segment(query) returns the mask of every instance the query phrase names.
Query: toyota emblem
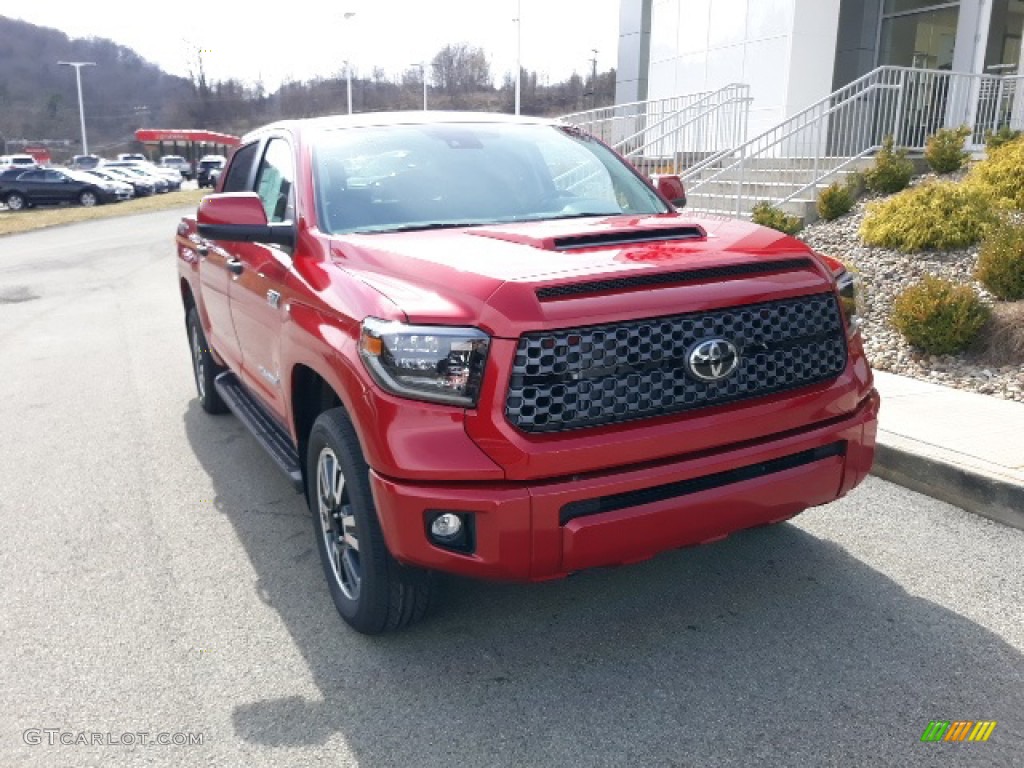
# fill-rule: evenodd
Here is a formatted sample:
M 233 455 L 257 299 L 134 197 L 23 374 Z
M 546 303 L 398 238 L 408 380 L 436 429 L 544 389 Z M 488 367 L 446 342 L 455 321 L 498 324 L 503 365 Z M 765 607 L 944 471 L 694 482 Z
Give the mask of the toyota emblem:
M 736 345 L 726 339 L 718 338 L 712 338 L 698 343 L 691 349 L 687 357 L 687 362 L 690 373 L 698 380 L 709 383 L 716 383 L 726 378 L 734 372 L 738 366 L 740 358 Z

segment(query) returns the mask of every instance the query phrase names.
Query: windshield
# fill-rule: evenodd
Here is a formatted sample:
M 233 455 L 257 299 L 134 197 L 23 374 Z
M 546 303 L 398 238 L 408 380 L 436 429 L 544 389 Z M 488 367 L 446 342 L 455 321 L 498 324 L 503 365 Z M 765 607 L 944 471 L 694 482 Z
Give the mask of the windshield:
M 548 125 L 448 123 L 332 130 L 315 138 L 313 158 L 318 216 L 321 229 L 329 233 L 380 232 L 617 214 L 660 214 L 670 210 L 615 154 L 596 141 L 565 128 Z

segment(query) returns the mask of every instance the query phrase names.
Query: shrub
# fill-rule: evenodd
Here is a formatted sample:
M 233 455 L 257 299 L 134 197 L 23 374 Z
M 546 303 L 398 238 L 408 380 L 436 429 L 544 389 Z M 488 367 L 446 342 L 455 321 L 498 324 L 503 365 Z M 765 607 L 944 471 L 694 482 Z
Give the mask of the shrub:
M 882 147 L 876 156 L 874 165 L 864 173 L 864 180 L 870 191 L 886 194 L 891 194 L 899 191 L 907 187 L 914 172 L 913 163 L 907 159 L 905 150 L 895 150 L 893 136 L 885 136 Z
M 991 316 L 979 335 L 973 347 L 982 361 L 995 366 L 1024 365 L 1024 301 L 1015 302 L 998 302 L 992 307 Z
M 864 243 L 910 252 L 928 249 L 951 249 L 964 247 L 978 242 L 998 218 L 989 198 L 979 189 L 970 185 L 947 182 L 931 182 L 905 191 L 890 198 L 870 204 L 859 231 Z
M 985 143 L 987 152 L 991 152 L 996 149 L 1016 139 L 1021 136 L 1021 131 L 1012 129 L 1007 125 L 1003 125 L 997 132 L 989 131 L 985 133 Z
M 932 170 L 940 174 L 949 173 L 960 169 L 971 156 L 963 150 L 965 140 L 971 133 L 967 127 L 962 127 L 955 129 L 941 129 L 927 139 L 925 154 L 925 158 Z
M 817 203 L 817 210 L 820 217 L 826 221 L 830 221 L 849 212 L 852 208 L 854 203 L 854 197 L 851 185 L 835 182 L 820 193 Z
M 800 231 L 803 225 L 801 218 L 794 215 L 788 214 L 767 202 L 759 202 L 752 208 L 752 221 L 757 224 L 777 230 L 786 234 L 793 235 Z
M 999 299 L 1014 301 L 1024 299 L 1024 226 L 1008 223 L 992 229 L 983 242 L 979 254 L 975 277 L 991 293 Z
M 1020 209 L 1024 208 L 1024 183 L 1022 183 L 1022 171 L 1024 171 L 1024 139 L 1010 141 L 991 151 L 986 159 L 976 164 L 968 174 L 967 183 L 983 189 L 997 205 Z
M 892 316 L 893 325 L 900 331 L 910 344 L 929 354 L 952 354 L 966 349 L 974 340 L 989 318 L 990 311 L 981 301 L 975 290 L 969 286 L 956 284 L 948 280 L 927 276 L 921 281 L 907 288 L 897 295 L 893 305 Z

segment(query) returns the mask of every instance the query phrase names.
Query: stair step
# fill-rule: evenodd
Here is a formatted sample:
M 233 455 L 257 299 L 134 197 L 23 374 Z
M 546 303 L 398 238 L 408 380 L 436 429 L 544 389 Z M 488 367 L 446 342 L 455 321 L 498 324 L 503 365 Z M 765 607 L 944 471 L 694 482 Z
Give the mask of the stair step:
M 297 492 L 302 493 L 304 488 L 299 458 L 288 434 L 266 410 L 243 386 L 234 373 L 226 371 L 215 378 L 215 387 L 227 406 L 250 431 L 265 450 L 278 468 L 282 470 L 291 481 Z

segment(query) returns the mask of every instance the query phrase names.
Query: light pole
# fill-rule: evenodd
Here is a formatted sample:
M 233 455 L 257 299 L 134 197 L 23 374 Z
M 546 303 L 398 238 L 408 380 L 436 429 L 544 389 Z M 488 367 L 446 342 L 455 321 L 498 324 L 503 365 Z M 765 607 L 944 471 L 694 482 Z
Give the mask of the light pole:
M 514 114 L 519 115 L 521 103 L 521 0 L 517 0 L 517 14 L 514 20 L 516 24 L 516 62 L 515 85 L 515 107 Z
M 82 154 L 89 155 L 87 140 L 85 123 L 81 81 L 81 77 L 80 73 L 83 66 L 96 66 L 95 62 L 71 62 L 59 61 L 57 64 L 74 67 L 76 74 L 76 81 L 79 107 L 82 144 Z
M 428 96 L 428 90 L 425 72 L 425 62 L 419 62 L 411 65 L 419 68 L 421 73 L 422 86 L 423 90 L 423 110 L 427 112 L 428 106 L 427 98 Z
M 347 101 L 348 113 L 350 116 L 353 112 L 352 99 L 352 89 L 351 68 L 349 60 L 345 60 L 347 84 Z M 355 12 L 350 11 L 343 14 L 343 20 L 347 21 L 351 19 L 356 15 Z M 345 44 L 350 45 L 353 36 L 349 33 Z

